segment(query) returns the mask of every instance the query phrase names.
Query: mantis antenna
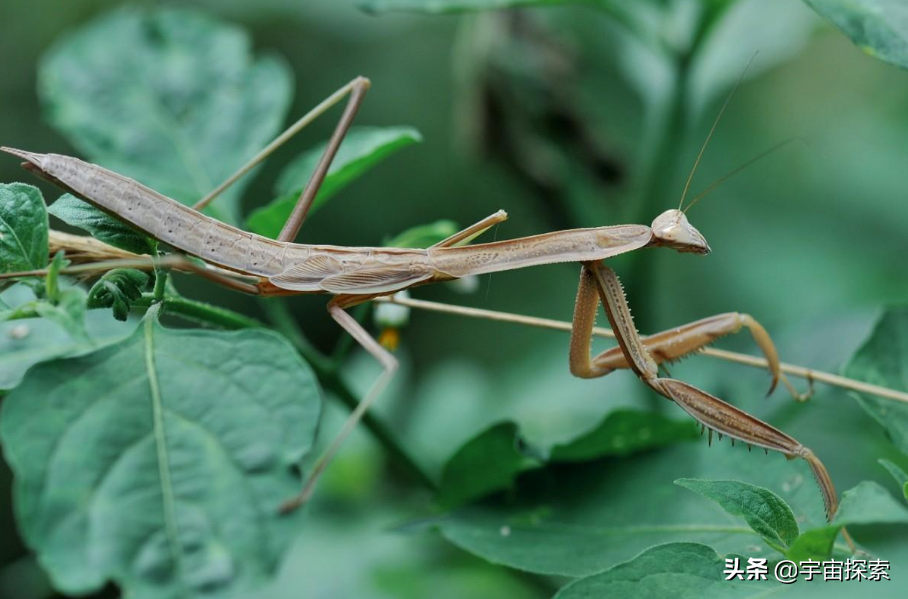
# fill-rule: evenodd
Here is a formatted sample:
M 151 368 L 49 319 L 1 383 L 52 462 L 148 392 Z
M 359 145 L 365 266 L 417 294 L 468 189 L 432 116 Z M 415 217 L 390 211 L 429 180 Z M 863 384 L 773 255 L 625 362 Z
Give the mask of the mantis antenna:
M 800 141 L 806 144 L 807 142 L 800 138 L 790 138 L 780 143 L 752 158 L 726 175 L 720 178 L 708 186 L 707 188 L 692 199 L 688 206 L 683 209 L 684 214 L 700 200 L 720 185 L 726 181 L 760 160 L 791 143 L 796 141 Z
M 743 70 L 728 96 L 726 98 L 697 156 L 694 164 L 690 172 L 683 190 L 678 209 L 681 210 L 686 196 L 689 191 L 692 181 L 694 175 L 724 113 L 750 67 L 753 63 L 759 51 L 756 51 Z

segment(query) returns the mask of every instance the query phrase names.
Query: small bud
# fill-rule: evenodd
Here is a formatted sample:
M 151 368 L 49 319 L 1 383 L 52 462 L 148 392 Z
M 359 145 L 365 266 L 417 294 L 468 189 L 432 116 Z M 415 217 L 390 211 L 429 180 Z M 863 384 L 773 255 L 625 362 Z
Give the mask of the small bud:
M 374 319 L 377 326 L 381 328 L 399 328 L 407 325 L 409 321 L 410 311 L 409 307 L 384 302 L 380 303 L 376 302 L 375 306 Z M 408 292 L 404 290 L 395 295 L 404 299 L 410 298 Z
M 475 275 L 469 275 L 464 277 L 452 280 L 447 283 L 454 291 L 464 294 L 470 294 L 474 293 L 479 289 L 480 283 L 479 277 Z

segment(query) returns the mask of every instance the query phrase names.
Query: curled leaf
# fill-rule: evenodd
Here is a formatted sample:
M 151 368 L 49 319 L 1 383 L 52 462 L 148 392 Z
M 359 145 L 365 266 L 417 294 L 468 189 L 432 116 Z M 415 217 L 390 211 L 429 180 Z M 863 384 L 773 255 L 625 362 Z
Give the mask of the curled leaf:
M 88 309 L 105 308 L 112 308 L 114 317 L 118 320 L 125 321 L 128 317 L 132 303 L 140 298 L 149 281 L 149 274 L 133 269 L 115 269 L 106 273 L 94 284 L 89 292 L 87 305 Z

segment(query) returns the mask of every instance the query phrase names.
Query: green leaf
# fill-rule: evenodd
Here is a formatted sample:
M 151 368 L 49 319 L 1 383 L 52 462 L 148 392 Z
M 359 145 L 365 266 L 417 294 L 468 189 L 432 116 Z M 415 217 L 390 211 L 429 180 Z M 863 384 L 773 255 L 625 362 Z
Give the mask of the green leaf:
M 449 460 L 444 467 L 436 499 L 442 507 L 451 508 L 509 486 L 520 472 L 540 465 L 539 460 L 529 455 L 519 434 L 517 425 L 511 422 L 505 422 L 494 426 L 480 433 L 461 447 Z
M 61 248 L 54 256 L 47 268 L 47 272 L 44 285 L 46 295 L 49 300 L 53 302 L 58 302 L 61 298 L 61 291 L 59 278 L 61 270 L 71 263 L 65 259 L 65 252 Z
M 376 501 L 375 492 L 383 485 L 384 473 L 380 459 L 376 465 L 377 448 L 367 434 L 348 441 L 339 460 L 347 462 L 358 455 L 378 468 L 367 468 L 367 480 L 344 477 L 360 499 L 351 503 L 347 497 L 335 495 L 327 477 L 336 478 L 338 461 L 333 462 L 314 499 L 313 511 L 318 510 L 318 516 L 306 519 L 304 532 L 296 539 L 274 583 L 251 594 L 243 594 L 241 599 L 310 599 L 309 589 L 318 589 L 316 596 L 321 598 L 380 599 L 540 599 L 549 594 L 540 592 L 539 583 L 458 552 L 454 553 L 439 540 L 427 535 L 399 534 L 388 530 L 388 524 L 401 518 L 401 502 Z M 343 564 L 343 574 L 339 576 L 338 567 Z M 379 487 L 371 484 L 376 477 Z
M 116 269 L 107 272 L 93 285 L 88 295 L 87 307 L 91 309 L 100 308 L 112 308 L 115 319 L 124 321 L 128 318 L 132 303 L 141 298 L 143 291 L 148 284 L 150 278 L 148 274 L 134 269 Z
M 875 482 L 865 481 L 844 493 L 833 523 L 804 532 L 795 542 L 787 553 L 787 557 L 794 561 L 810 559 L 826 559 L 831 555 L 834 541 L 842 527 L 869 524 L 908 524 L 908 507 L 895 500 L 889 492 Z
M 252 211 L 246 221 L 246 229 L 250 231 L 273 239 L 277 238 L 299 198 L 299 193 L 279 196 L 263 207 L 257 208 Z M 314 203 L 309 214 L 316 207 Z
M 814 10 L 841 30 L 856 45 L 869 55 L 902 68 L 908 68 L 908 5 L 902 0 L 805 0 Z
M 786 554 L 787 558 L 793 561 L 805 561 L 809 559 L 818 560 L 823 560 L 828 558 L 832 553 L 835 540 L 839 533 L 841 527 L 837 526 L 823 527 L 817 528 L 806 531 L 798 537 Z
M 349 183 L 399 149 L 421 141 L 422 137 L 418 131 L 409 127 L 358 127 L 350 130 L 341 144 L 310 210 L 315 210 L 341 190 Z M 252 212 L 247 222 L 247 228 L 256 233 L 273 238 L 277 236 L 291 212 L 323 153 L 326 143 L 300 155 L 283 170 L 275 186 L 275 194 L 280 196 L 267 205 Z
M 844 368 L 844 376 L 903 391 L 908 391 L 908 311 L 908 307 L 891 307 L 878 319 L 870 336 L 857 351 Z M 857 395 L 858 402 L 888 433 L 893 443 L 904 453 L 908 453 L 908 404 L 868 395 Z
M 412 227 L 386 240 L 383 245 L 388 247 L 411 248 L 426 248 L 452 236 L 460 230 L 457 224 L 450 220 L 443 219 L 427 224 Z
M 503 9 L 519 7 L 552 5 L 576 3 L 590 3 L 590 0 L 360 0 L 359 7 L 364 11 L 370 13 L 395 12 L 399 11 L 414 12 L 430 14 L 445 14 Z
M 730 3 L 724 2 L 717 8 L 719 15 L 708 31 L 692 60 L 690 79 L 688 86 L 690 116 L 694 119 L 709 111 L 712 103 L 728 94 L 740 78 L 753 79 L 796 56 L 807 46 L 819 22 L 813 13 L 800 3 L 789 0 L 738 0 Z M 710 113 L 709 119 L 716 118 Z
M 648 549 L 629 561 L 615 566 L 603 572 L 573 582 L 564 587 L 555 595 L 555 599 L 586 599 L 612 597 L 639 597 L 649 599 L 679 599 L 707 597 L 714 599 L 730 598 L 739 599 L 768 595 L 782 586 L 769 575 L 767 581 L 725 580 L 726 559 L 709 546 L 695 543 L 670 543 Z
M 478 434 L 461 446 L 445 464 L 437 497 L 440 506 L 450 509 L 492 493 L 510 488 L 519 474 L 539 467 L 546 463 L 587 461 L 608 455 L 626 455 L 680 441 L 697 438 L 696 426 L 687 421 L 674 421 L 658 414 L 629 410 L 618 410 L 609 414 L 596 428 L 572 441 L 552 448 L 547 458 L 542 450 L 533 446 L 520 435 L 517 425 L 511 422 L 497 424 Z
M 315 201 L 315 205 L 321 204 L 334 195 L 350 182 L 355 179 L 390 155 L 402 148 L 422 141 L 422 135 L 413 127 L 355 127 L 350 129 L 340 146 Z M 300 155 L 283 170 L 275 186 L 275 193 L 281 195 L 295 193 L 299 195 L 309 180 L 328 144 L 324 143 L 319 146 Z
M 717 505 L 668 482 L 689 473 L 701 478 L 719 479 L 740 478 L 765 487 L 781 490 L 780 495 L 790 505 L 801 528 L 822 526 L 826 521 L 822 497 L 804 461 L 786 461 L 783 457 L 722 447 L 722 452 L 703 443 L 675 445 L 668 450 L 641 452 L 625 458 L 610 458 L 579 464 L 553 466 L 525 473 L 517 479 L 514 491 L 455 511 L 433 523 L 443 536 L 455 545 L 493 563 L 537 573 L 576 577 L 591 575 L 630 558 L 654 544 L 678 541 L 708 543 L 722 554 L 733 553 L 757 557 L 769 557 L 758 550 L 760 537 L 747 525 L 730 523 L 728 514 Z
M 901 524 L 908 524 L 908 508 L 895 500 L 890 493 L 877 483 L 872 481 L 864 481 L 853 488 L 843 493 L 839 508 L 834 519 L 835 524 L 845 526 L 864 524 L 896 523 Z
M 320 392 L 313 373 L 283 337 L 260 329 L 234 332 L 165 329 L 158 324 L 154 307 L 136 332 L 125 341 L 85 356 L 46 363 L 31 370 L 21 385 L 4 400 L 0 429 L 5 455 L 15 475 L 16 513 L 21 532 L 61 592 L 81 595 L 101 588 L 109 579 L 120 586 L 124 594 L 135 598 L 226 596 L 261 584 L 272 576 L 295 533 L 294 519 L 278 514 L 281 503 L 299 491 L 299 475 L 292 469 L 312 447 L 320 410 Z
M 784 500 L 768 489 L 739 481 L 729 480 L 678 479 L 674 483 L 698 493 L 716 502 L 731 515 L 743 517 L 750 527 L 761 536 L 769 546 L 784 554 L 799 535 L 800 531 L 793 512 Z
M 91 344 L 85 323 L 86 303 L 86 293 L 78 287 L 62 288 L 59 280 L 60 271 L 68 265 L 69 261 L 65 259 L 63 250 L 59 250 L 47 268 L 47 273 L 39 283 L 30 285 L 39 299 L 20 303 L 16 307 L 0 313 L 0 323 L 41 317 L 58 324 L 79 344 Z
M 60 291 L 57 301 L 41 301 L 36 304 L 35 308 L 38 315 L 54 322 L 63 328 L 77 343 L 86 344 L 91 342 L 87 332 L 85 320 L 86 310 L 86 293 L 81 288 L 71 287 Z
M 676 420 L 658 414 L 631 410 L 617 410 L 610 413 L 598 426 L 587 433 L 565 444 L 557 445 L 552 448 L 549 459 L 553 462 L 568 462 L 583 461 L 609 455 L 624 456 L 640 451 L 660 447 L 680 441 L 698 439 L 697 424 L 688 420 Z
M 85 230 L 96 239 L 118 248 L 138 254 L 153 254 L 156 243 L 153 239 L 115 218 L 70 194 L 64 194 L 48 208 L 48 212 L 69 225 Z
M 0 184 L 0 272 L 6 273 L 42 269 L 47 265 L 49 249 L 48 242 L 48 218 L 42 195 L 36 187 L 20 183 Z
M 252 59 L 249 37 L 241 29 L 188 10 L 131 6 L 103 15 L 62 39 L 43 58 L 39 67 L 39 91 L 48 121 L 91 161 L 133 178 L 185 204 L 194 204 L 268 143 L 281 128 L 292 94 L 292 76 L 284 62 L 274 57 Z M 246 177 L 224 193 L 209 211 L 218 218 L 234 223 L 239 222 L 239 195 L 251 178 Z
M 35 317 L 37 313 L 28 321 L 0 322 L 0 390 L 10 390 L 17 386 L 28 369 L 36 364 L 57 358 L 80 355 L 120 340 L 134 329 L 134 324 L 120 323 L 99 312 L 89 312 L 85 317 L 88 339 L 75 339 L 53 321 Z M 38 305 L 31 291 L 25 285 L 17 285 L 5 291 L 0 297 L 16 308 Z

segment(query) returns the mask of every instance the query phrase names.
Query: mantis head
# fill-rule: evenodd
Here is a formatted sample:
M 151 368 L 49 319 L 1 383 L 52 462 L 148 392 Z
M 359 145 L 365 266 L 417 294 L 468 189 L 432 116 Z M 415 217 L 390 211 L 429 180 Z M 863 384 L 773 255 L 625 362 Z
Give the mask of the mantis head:
M 653 245 L 672 248 L 680 252 L 688 252 L 702 254 L 710 253 L 710 247 L 701 233 L 690 224 L 686 216 L 682 211 L 675 209 L 670 209 L 659 215 L 653 222 L 651 226 L 653 234 Z

